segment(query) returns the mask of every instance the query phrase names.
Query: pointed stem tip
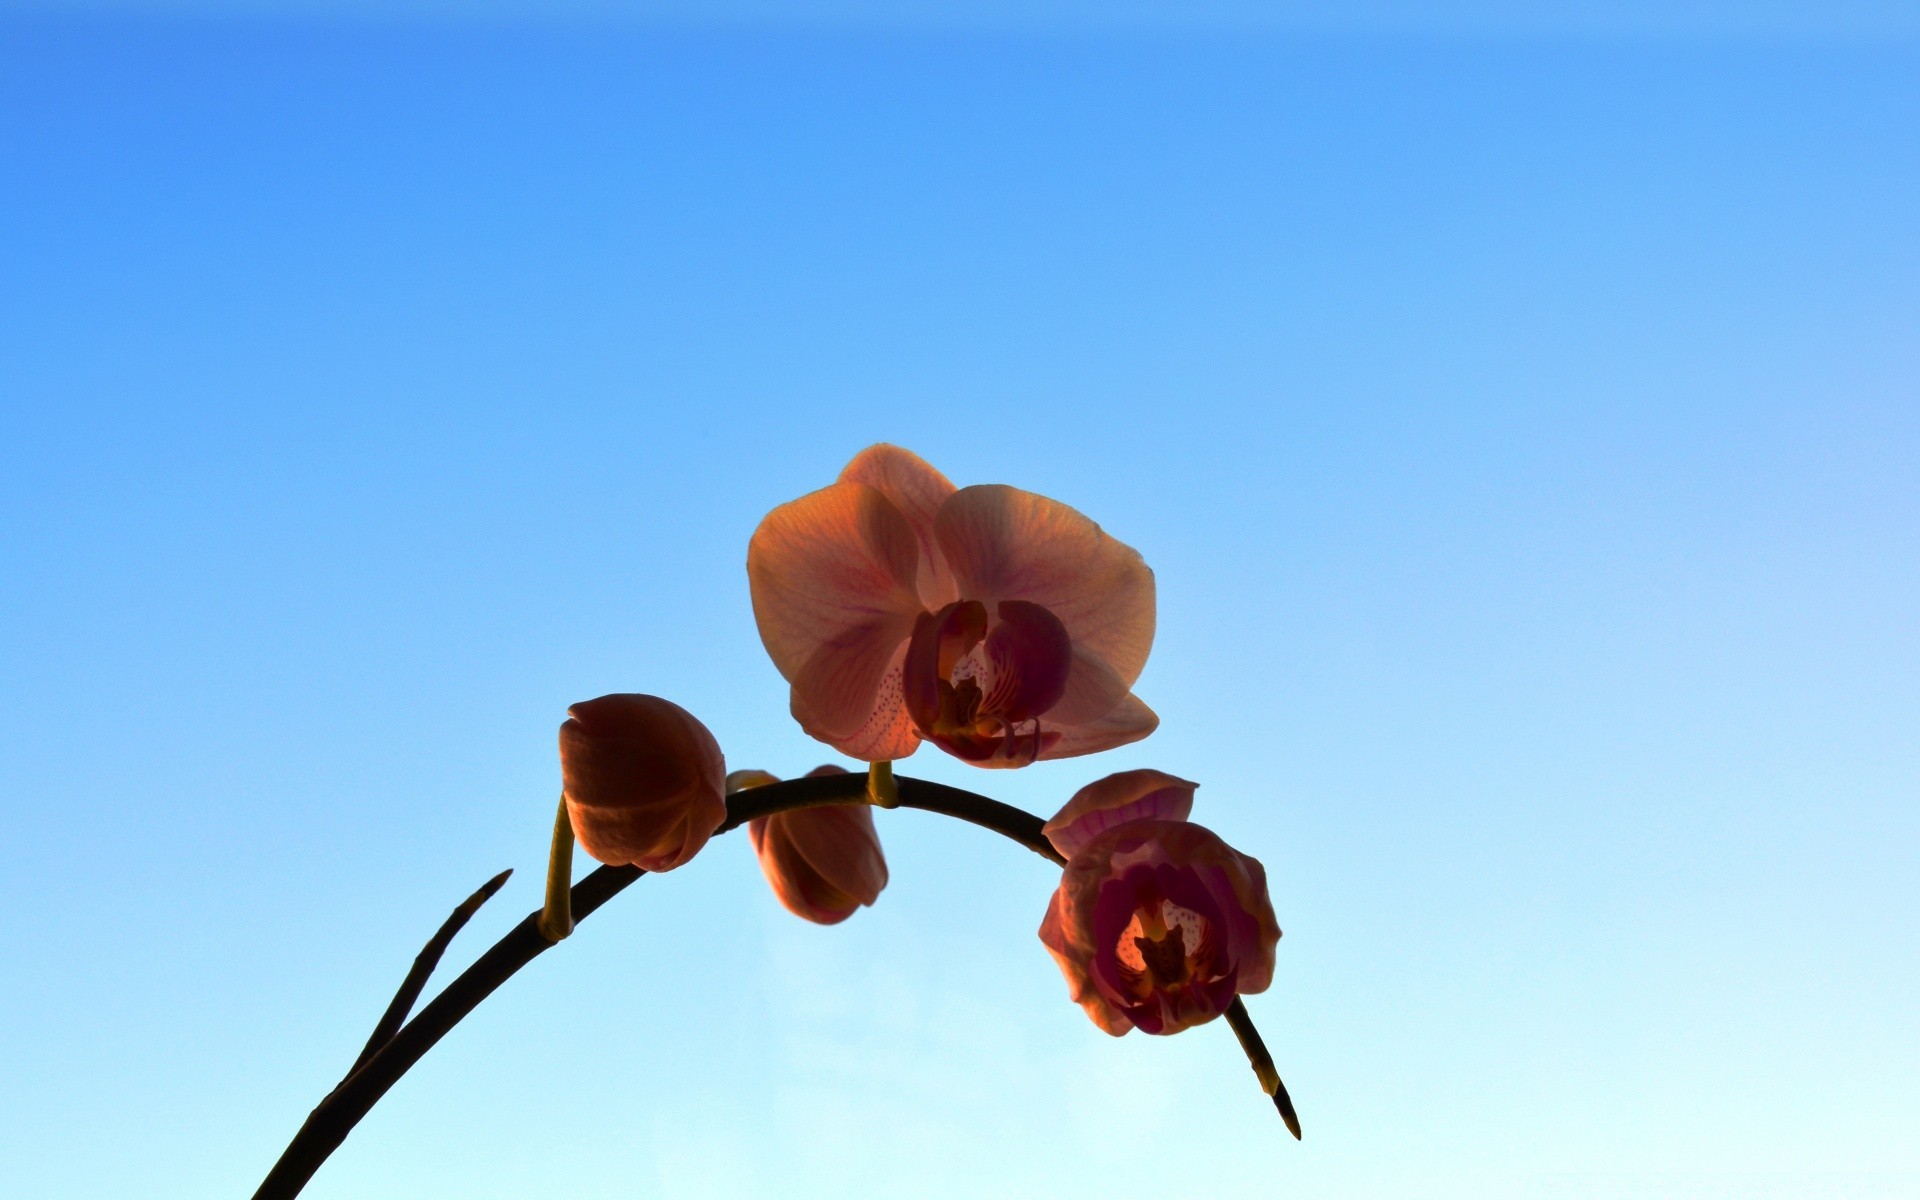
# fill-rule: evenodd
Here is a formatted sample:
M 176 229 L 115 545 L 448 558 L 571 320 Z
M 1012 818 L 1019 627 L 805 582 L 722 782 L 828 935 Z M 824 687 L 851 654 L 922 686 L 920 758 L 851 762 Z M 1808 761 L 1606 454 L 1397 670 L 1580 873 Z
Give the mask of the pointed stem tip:
M 1276 1077 L 1276 1089 L 1270 1094 L 1273 1102 L 1288 1130 L 1297 1141 L 1302 1140 L 1301 1126 L 1297 1114 L 1294 1109 L 1289 1095 L 1284 1086 Z
M 1291 1100 L 1268 1051 L 1242 1000 L 1236 997 L 1226 1013 L 1227 1021 L 1239 1040 L 1264 1092 L 1269 1095 L 1288 1130 L 1298 1141 L 1302 1138 L 1300 1124 Z

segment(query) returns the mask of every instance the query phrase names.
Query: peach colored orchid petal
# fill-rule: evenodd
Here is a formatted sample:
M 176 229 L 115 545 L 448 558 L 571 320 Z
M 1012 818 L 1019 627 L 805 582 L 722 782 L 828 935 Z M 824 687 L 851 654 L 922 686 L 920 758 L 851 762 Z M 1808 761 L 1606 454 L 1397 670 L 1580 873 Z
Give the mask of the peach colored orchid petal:
M 1063 856 L 1070 858 L 1105 830 L 1142 818 L 1182 822 L 1190 816 L 1196 784 L 1153 769 L 1140 769 L 1112 774 L 1080 789 L 1042 829 L 1046 837 Z
M 1049 721 L 1061 725 L 1082 725 L 1096 722 L 1115 710 L 1129 695 L 1129 685 L 1097 655 L 1075 648 L 1061 699 L 1048 713 Z
M 952 682 L 956 667 L 986 636 L 987 612 L 978 601 L 957 601 L 934 613 L 923 613 L 917 618 L 903 662 L 902 684 L 906 709 L 921 736 L 934 739 L 950 752 L 975 757 L 991 749 L 968 750 L 974 740 L 993 741 L 991 735 L 978 735 L 975 726 L 981 697 L 978 686 L 970 681 Z
M 876 699 L 898 648 L 905 642 L 921 609 L 915 588 L 920 550 L 909 521 L 883 493 L 865 484 L 842 482 L 775 509 L 762 521 L 749 546 L 748 567 L 753 605 L 762 639 L 781 674 L 794 686 L 794 704 L 829 741 L 848 738 L 868 727 L 876 714 Z
M 1084 724 L 1062 726 L 1058 739 L 1038 756 L 1045 760 L 1062 759 L 1099 752 L 1141 740 L 1157 729 L 1159 718 L 1146 704 L 1130 693 L 1112 710 L 1098 720 Z
M 1071 935 L 1068 915 L 1072 909 L 1065 890 L 1055 892 L 1038 935 L 1055 960 L 1069 986 L 1070 999 L 1081 1006 L 1091 1020 L 1106 1033 L 1116 1037 L 1124 1035 L 1133 1028 L 1132 1024 L 1109 1004 L 1093 985 L 1081 963 L 1091 958 L 1090 949 L 1069 944 Z
M 804 707 L 822 739 L 835 743 L 853 738 L 884 713 L 883 695 L 889 669 L 897 659 L 913 628 L 909 618 L 902 616 L 846 630 L 838 639 L 821 646 L 791 681 L 795 703 Z
M 922 550 L 919 590 L 925 608 L 936 609 L 958 598 L 953 589 L 952 578 L 938 549 L 933 530 L 935 517 L 942 504 L 957 488 L 941 473 L 909 450 L 883 443 L 864 449 L 840 472 L 839 481 L 865 484 L 879 490 L 901 511 L 914 531 Z
M 1096 656 L 1129 686 L 1137 679 L 1150 651 L 1155 623 L 1154 576 L 1136 551 L 1105 533 L 1099 525 L 1067 505 L 1033 493 L 1002 485 L 978 485 L 958 490 L 942 507 L 935 521 L 935 535 L 962 595 L 993 606 L 1003 600 L 1023 600 L 1044 606 L 1065 625 L 1076 651 Z
M 872 712 L 860 728 L 844 735 L 830 734 L 807 710 L 798 691 L 794 690 L 790 697 L 790 711 L 805 732 L 848 756 L 868 762 L 906 758 L 916 752 L 922 739 L 907 711 L 902 690 L 903 661 L 908 650 L 904 641 L 897 649 L 874 694 Z

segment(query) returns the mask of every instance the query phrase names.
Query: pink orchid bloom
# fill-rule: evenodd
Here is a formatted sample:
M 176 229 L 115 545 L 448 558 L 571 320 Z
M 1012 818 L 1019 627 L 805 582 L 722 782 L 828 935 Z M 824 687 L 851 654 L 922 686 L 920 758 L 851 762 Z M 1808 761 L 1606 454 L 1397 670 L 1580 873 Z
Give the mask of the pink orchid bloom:
M 597 860 L 612 865 L 636 865 L 654 873 L 670 870 L 694 857 L 727 816 L 724 798 L 725 767 L 721 749 L 709 730 L 684 709 L 660 697 L 638 694 L 615 694 L 572 705 L 559 733 L 564 795 L 577 843 Z
M 1150 1034 L 1170 1034 L 1214 1019 L 1230 1006 L 1236 995 L 1261 992 L 1270 985 L 1279 935 L 1261 863 L 1231 848 L 1211 831 L 1186 821 L 1195 785 L 1156 771 L 1134 771 L 1108 777 L 1081 790 L 1046 827 L 1047 837 L 1069 860 L 1038 934 L 1067 979 L 1071 996 L 1104 1031 L 1117 1036 L 1136 1028 Z
M 777 508 L 763 520 L 750 542 L 748 564 L 753 604 L 763 643 L 791 689 L 791 710 L 808 734 L 867 762 L 905 758 L 926 739 L 975 766 L 1008 767 L 1091 753 L 1141 739 L 1159 719 L 1130 692 L 1150 651 L 1155 622 L 1154 577 L 1139 555 L 1078 512 L 1046 497 L 1000 485 L 955 486 L 906 449 L 877 444 L 852 459 L 835 484 Z
M 866 804 L 840 804 L 798 809 L 755 818 L 749 824 L 749 835 L 762 869 L 779 902 L 796 915 L 819 924 L 838 924 L 862 906 L 872 906 L 889 879 L 871 810 Z M 778 781 L 765 772 L 743 770 L 728 778 L 730 791 Z M 844 768 L 827 764 L 808 773 L 808 777 L 846 773 Z

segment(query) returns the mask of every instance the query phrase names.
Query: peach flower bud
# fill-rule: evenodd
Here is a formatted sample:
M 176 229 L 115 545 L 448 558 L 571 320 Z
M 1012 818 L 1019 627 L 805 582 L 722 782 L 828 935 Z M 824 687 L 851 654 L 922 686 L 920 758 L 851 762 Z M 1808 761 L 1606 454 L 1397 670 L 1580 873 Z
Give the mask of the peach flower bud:
M 751 820 L 748 832 L 762 869 L 778 900 L 792 913 L 818 924 L 835 924 L 845 920 L 859 907 L 872 905 L 889 880 L 870 806 L 844 804 L 798 809 Z M 809 772 L 809 777 L 846 773 L 842 767 L 826 765 Z
M 1271 981 L 1279 929 L 1273 913 L 1261 864 L 1227 845 L 1211 831 L 1186 821 L 1145 817 L 1106 827 L 1077 845 L 1038 933 L 1068 981 L 1071 996 L 1104 1031 L 1117 1036 L 1136 1028 L 1151 1034 L 1170 1034 L 1211 1020 L 1225 1012 L 1237 995 L 1263 991 Z M 1151 781 L 1115 783 L 1115 776 L 1094 786 L 1120 796 Z M 1181 783 L 1190 804 L 1191 785 Z
M 613 694 L 573 705 L 558 735 L 567 810 L 578 842 L 593 858 L 611 865 L 634 865 L 653 872 L 665 872 L 685 863 L 698 852 L 726 817 L 724 755 L 709 729 L 682 708 L 659 697 L 640 694 Z

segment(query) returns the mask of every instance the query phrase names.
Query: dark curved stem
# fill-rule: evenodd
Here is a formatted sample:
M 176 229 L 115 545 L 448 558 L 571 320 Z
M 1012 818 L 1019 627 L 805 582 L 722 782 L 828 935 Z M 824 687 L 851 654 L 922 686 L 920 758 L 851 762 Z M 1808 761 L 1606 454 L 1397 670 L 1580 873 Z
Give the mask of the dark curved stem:
M 314 1109 L 255 1193 L 255 1200 L 293 1198 L 370 1109 L 432 1046 L 508 978 L 554 944 L 539 931 L 540 910 L 528 915 L 439 994 Z M 637 867 L 601 867 L 571 889 L 574 920 L 580 921 L 645 873 Z
M 510 867 L 491 878 L 456 908 L 422 950 L 378 1023 L 361 1053 L 347 1073 L 348 1079 L 388 1042 L 402 1026 L 447 947 L 476 911 L 504 885 L 513 872 Z
M 895 777 L 902 806 L 952 817 L 999 833 L 1057 864 L 1065 862 L 1043 834 L 1044 821 L 1031 813 L 969 791 L 925 780 Z M 737 792 L 728 798 L 728 817 L 717 832 L 728 832 L 760 816 L 814 806 L 865 801 L 867 777 L 852 773 L 800 778 Z
M 378 1049 L 314 1109 L 254 1195 L 254 1200 L 291 1200 L 378 1100 L 443 1036 L 513 974 L 554 945 L 539 930 L 540 911 L 536 910 L 514 927 Z M 1057 864 L 1063 861 L 1042 833 L 1044 822 L 1035 815 L 966 790 L 901 776 L 897 779 L 901 806 L 953 817 L 1002 834 Z M 865 802 L 867 776 L 852 773 L 797 779 L 750 789 L 728 797 L 728 817 L 717 832 L 732 830 L 758 816 L 822 805 Z M 602 866 L 571 888 L 571 910 L 576 925 L 645 873 L 638 868 Z M 1252 1024 L 1235 1001 L 1247 1029 Z

